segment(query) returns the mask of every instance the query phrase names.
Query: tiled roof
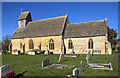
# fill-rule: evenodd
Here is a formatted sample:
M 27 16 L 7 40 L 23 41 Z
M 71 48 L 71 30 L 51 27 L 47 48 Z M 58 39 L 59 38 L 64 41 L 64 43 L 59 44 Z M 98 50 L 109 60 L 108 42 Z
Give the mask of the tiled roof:
M 26 38 L 33 37 L 47 36 L 60 35 L 61 35 L 63 30 L 66 18 L 66 16 L 59 16 L 61 17 L 57 17 L 45 19 L 36 21 L 32 21 L 28 23 L 28 25 L 24 28 L 23 28 L 16 30 L 17 31 L 13 34 L 12 38 L 24 38 L 28 37 Z
M 64 36 L 65 38 L 72 37 L 81 37 L 90 36 L 94 36 L 105 35 L 106 33 L 106 27 L 105 20 L 100 20 L 98 21 L 94 21 L 79 23 L 71 24 L 67 24 L 65 31 L 65 35 Z
M 22 12 L 19 18 L 18 17 L 18 21 L 23 19 L 27 18 L 27 17 L 30 12 L 31 11 L 26 11 L 28 12 Z

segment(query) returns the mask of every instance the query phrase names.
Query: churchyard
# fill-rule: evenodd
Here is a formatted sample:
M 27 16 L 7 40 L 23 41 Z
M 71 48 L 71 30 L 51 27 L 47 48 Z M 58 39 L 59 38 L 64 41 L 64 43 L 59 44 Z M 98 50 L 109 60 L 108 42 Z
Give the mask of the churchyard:
M 100 63 L 107 64 L 111 63 L 112 65 L 113 70 L 107 70 L 93 69 L 86 67 L 86 63 L 87 63 L 86 59 L 86 55 L 84 54 L 82 54 L 76 57 L 63 57 L 63 61 L 60 62 L 60 55 L 56 54 L 44 55 L 43 54 L 39 55 L 29 55 L 25 54 L 21 55 L 3 54 L 2 57 L 2 65 L 12 65 L 12 70 L 14 70 L 16 74 L 16 75 L 20 76 L 18 75 L 22 74 L 22 76 L 62 76 L 71 75 L 73 74 L 73 70 L 76 68 L 78 68 L 82 66 L 84 71 L 82 72 L 80 76 L 118 76 L 118 62 L 114 60 L 114 54 L 112 55 L 96 55 L 90 56 L 90 63 Z M 42 66 L 42 61 L 46 59 L 48 59 L 47 62 L 49 62 L 51 66 L 52 67 L 47 69 L 43 67 Z M 58 65 L 61 66 L 61 65 L 65 67 L 65 66 L 69 66 L 67 68 L 57 69 L 54 67 Z

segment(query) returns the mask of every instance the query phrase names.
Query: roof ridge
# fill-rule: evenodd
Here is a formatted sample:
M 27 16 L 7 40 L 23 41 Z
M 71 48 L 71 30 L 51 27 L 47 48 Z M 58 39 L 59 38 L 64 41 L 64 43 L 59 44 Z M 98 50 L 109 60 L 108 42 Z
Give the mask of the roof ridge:
M 24 11 L 26 12 L 22 12 L 21 14 L 24 13 L 29 13 L 31 11 Z
M 90 21 L 78 23 L 73 23 L 68 25 L 78 24 L 89 23 L 93 22 L 97 22 L 106 21 L 104 20 L 99 20 L 95 21 Z
M 36 22 L 43 21 L 47 20 L 54 19 L 62 17 L 66 17 L 66 15 L 62 16 L 61 16 L 50 18 L 40 20 L 32 21 L 30 22 Z

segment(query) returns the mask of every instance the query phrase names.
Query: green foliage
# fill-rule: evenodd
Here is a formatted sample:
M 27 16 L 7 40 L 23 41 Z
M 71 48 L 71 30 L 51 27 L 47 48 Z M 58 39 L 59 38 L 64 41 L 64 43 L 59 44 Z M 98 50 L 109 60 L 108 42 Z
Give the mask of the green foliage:
M 118 30 L 110 29 L 107 25 L 108 35 L 108 40 L 112 45 L 116 45 L 117 41 L 116 36 L 117 38 L 117 32 L 116 31 Z
M 42 61 L 45 59 L 50 59 L 50 63 L 54 63 L 56 64 L 58 63 L 59 55 L 55 54 L 57 55 L 13 55 L 9 54 L 11 55 L 6 54 L 8 55 L 4 55 L 2 56 L 3 64 L 4 65 L 12 65 L 13 68 L 16 73 L 16 75 L 17 75 L 26 71 L 28 71 L 22 75 L 27 76 L 61 76 L 72 75 L 72 70 L 77 67 L 77 68 L 81 66 L 85 66 L 86 62 L 86 55 L 83 54 L 76 58 L 72 57 L 64 57 L 65 62 L 64 60 L 62 63 L 59 64 L 74 65 L 75 65 L 75 67 L 70 69 L 63 70 L 51 69 L 40 69 L 40 68 L 42 65 Z M 113 59 L 114 55 L 93 55 L 90 60 L 91 63 L 110 63 L 111 61 L 114 70 L 112 71 L 96 70 L 88 68 L 85 68 L 85 70 L 82 74 L 82 76 L 117 76 L 118 74 L 118 62 Z M 83 61 L 83 64 L 80 64 L 81 60 Z
M 28 55 L 23 52 L 19 54 L 22 55 Z

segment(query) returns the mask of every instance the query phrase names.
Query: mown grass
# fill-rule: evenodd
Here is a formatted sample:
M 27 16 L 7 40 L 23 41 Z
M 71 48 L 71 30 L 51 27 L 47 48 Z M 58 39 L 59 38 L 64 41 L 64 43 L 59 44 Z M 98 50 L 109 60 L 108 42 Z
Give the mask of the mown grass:
M 42 65 L 42 61 L 45 59 L 50 59 L 51 64 L 52 63 L 56 63 L 58 64 L 60 63 L 58 63 L 59 55 L 53 54 L 55 55 L 37 55 L 33 56 L 29 55 L 18 55 L 4 54 L 6 55 L 2 55 L 3 64 L 1 65 L 12 65 L 13 69 L 16 73 L 17 74 L 19 74 L 26 71 L 28 72 L 24 73 L 24 76 L 61 76 L 72 75 L 72 70 L 77 67 L 83 66 L 84 67 L 86 63 L 86 55 L 80 55 L 80 56 L 76 58 L 72 57 L 64 57 L 64 61 L 61 63 L 60 64 L 72 65 L 75 65 L 75 67 L 70 69 L 67 69 L 63 71 L 64 70 L 50 69 L 40 69 L 40 68 Z M 92 69 L 88 68 L 84 68 L 85 71 L 80 75 L 83 76 L 118 76 L 118 62 L 113 59 L 114 55 L 95 55 L 91 57 L 90 62 L 93 63 L 110 63 L 111 61 L 114 70 L 113 71 L 97 70 Z M 83 61 L 83 64 L 80 64 L 81 60 Z

